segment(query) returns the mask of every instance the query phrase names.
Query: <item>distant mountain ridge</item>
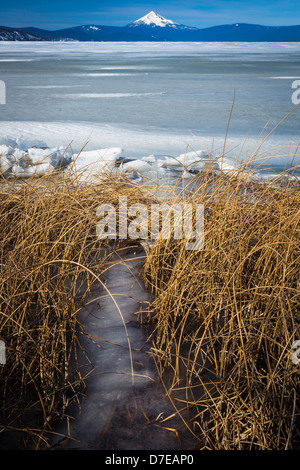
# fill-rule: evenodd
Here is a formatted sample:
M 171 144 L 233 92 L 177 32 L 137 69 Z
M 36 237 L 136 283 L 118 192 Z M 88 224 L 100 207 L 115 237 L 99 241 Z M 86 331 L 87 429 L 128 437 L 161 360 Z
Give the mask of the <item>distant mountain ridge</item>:
M 159 15 L 153 11 L 139 19 L 125 26 L 111 26 L 90 24 L 52 31 L 32 27 L 20 28 L 9 28 L 4 26 L 0 26 L 0 41 L 86 41 L 90 42 L 109 41 L 115 42 L 122 41 L 132 42 L 143 41 L 157 41 L 230 42 L 300 42 L 300 25 L 290 26 L 265 26 L 257 24 L 238 23 L 223 25 L 200 29 L 195 27 L 188 26 L 174 22 Z
M 43 39 L 39 37 L 22 29 L 8 28 L 9 27 L 0 26 L 0 41 L 39 41 Z

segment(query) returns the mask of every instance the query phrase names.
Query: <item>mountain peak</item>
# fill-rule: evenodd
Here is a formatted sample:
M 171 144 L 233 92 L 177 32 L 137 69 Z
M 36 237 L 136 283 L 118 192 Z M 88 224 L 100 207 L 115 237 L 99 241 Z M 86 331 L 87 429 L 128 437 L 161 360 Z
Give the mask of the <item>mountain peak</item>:
M 139 19 L 133 22 L 130 26 L 156 26 L 160 27 L 173 26 L 173 27 L 178 25 L 178 24 L 161 16 L 157 14 L 153 11 L 151 11 L 146 15 Z

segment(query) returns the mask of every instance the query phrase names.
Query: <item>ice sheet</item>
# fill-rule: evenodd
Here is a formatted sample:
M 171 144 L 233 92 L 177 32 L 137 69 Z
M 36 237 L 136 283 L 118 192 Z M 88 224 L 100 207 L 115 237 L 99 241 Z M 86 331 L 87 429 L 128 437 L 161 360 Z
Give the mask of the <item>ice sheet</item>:
M 199 49 L 203 53 L 221 52 L 240 53 L 266 52 L 266 53 L 291 51 L 289 52 L 300 52 L 300 43 L 290 42 L 278 43 L 255 42 L 257 43 L 237 42 L 232 42 L 228 43 L 224 42 L 188 42 L 169 42 L 165 43 L 159 42 L 138 42 L 134 43 L 126 42 L 102 42 L 98 43 L 72 42 L 40 42 L 29 43 L 13 42 L 2 42 L 0 45 L 0 51 L 18 52 L 22 54 L 34 51 L 37 54 L 53 54 L 53 52 L 63 54 L 107 54 L 116 53 L 116 51 L 133 53 L 140 52 L 158 55 L 176 53 L 199 53 Z
M 123 149 L 123 154 L 128 157 L 141 158 L 152 155 L 158 156 L 162 155 L 184 160 L 184 155 L 201 149 L 208 154 L 224 152 L 224 135 L 205 135 L 180 132 L 175 129 L 164 130 L 157 128 L 146 128 L 134 126 L 116 126 L 82 122 L 83 123 L 61 122 L 12 122 L 2 121 L 0 129 L 0 144 L 11 145 L 25 150 L 30 146 L 48 146 L 53 148 L 69 146 L 76 155 L 81 150 L 94 150 L 117 147 Z M 239 135 L 231 135 L 227 137 L 225 149 L 225 156 L 233 156 L 239 160 L 248 159 L 254 155 L 256 163 L 265 162 L 270 166 L 275 165 L 285 166 L 293 161 L 294 165 L 299 159 L 298 138 L 281 135 L 271 136 L 265 141 L 261 138 L 244 137 Z

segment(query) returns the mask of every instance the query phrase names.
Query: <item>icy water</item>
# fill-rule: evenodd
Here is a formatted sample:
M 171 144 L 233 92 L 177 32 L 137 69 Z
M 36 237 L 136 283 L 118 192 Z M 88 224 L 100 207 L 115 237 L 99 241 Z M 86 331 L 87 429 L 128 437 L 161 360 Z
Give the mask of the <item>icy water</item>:
M 177 156 L 188 148 L 194 150 L 205 147 L 218 149 L 222 147 L 231 108 L 235 94 L 235 103 L 229 130 L 228 144 L 230 148 L 237 148 L 248 137 L 250 145 L 254 143 L 266 125 L 269 132 L 292 108 L 293 81 L 300 78 L 300 43 L 134 43 L 4 43 L 0 44 L 0 79 L 6 83 L 6 105 L 1 105 L 0 132 L 15 138 L 17 134 L 22 134 L 27 138 L 40 138 L 50 145 L 67 145 L 71 142 L 76 152 L 89 140 L 88 149 L 122 147 L 126 156 L 138 157 L 152 154 Z M 293 150 L 298 145 L 300 110 L 296 109 L 276 130 L 268 140 L 264 148 L 291 145 L 292 149 L 284 152 L 293 154 Z M 285 158 L 276 163 L 284 164 Z

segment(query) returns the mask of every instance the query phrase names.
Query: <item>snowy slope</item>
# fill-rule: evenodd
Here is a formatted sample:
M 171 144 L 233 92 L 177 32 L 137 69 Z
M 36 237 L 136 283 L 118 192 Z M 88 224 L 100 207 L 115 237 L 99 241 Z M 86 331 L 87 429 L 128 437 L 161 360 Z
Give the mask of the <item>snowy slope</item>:
M 42 41 L 45 39 L 43 38 L 33 34 L 16 29 L 9 28 L 0 26 L 0 41 Z
M 155 27 L 164 28 L 171 28 L 179 30 L 186 29 L 193 30 L 197 30 L 197 28 L 195 28 L 179 24 L 163 17 L 153 11 L 152 11 L 148 13 L 148 14 L 128 25 L 128 27 L 146 27 L 157 28 Z
M 161 16 L 157 14 L 153 11 L 151 11 L 146 15 L 130 24 L 129 26 L 131 27 L 144 26 L 161 27 L 165 27 L 167 26 L 176 27 L 180 25 L 176 23 Z

